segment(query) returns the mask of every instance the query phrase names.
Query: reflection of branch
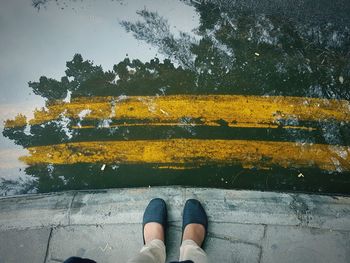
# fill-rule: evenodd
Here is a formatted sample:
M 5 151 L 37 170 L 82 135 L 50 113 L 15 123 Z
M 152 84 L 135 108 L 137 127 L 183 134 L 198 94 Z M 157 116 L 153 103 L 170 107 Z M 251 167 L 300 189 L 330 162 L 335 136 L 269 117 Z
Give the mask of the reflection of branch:
M 145 9 L 137 12 L 144 20 L 144 22 L 139 21 L 135 23 L 124 21 L 119 23 L 125 28 L 127 32 L 133 32 L 134 38 L 141 40 L 146 41 L 146 43 L 151 44 L 159 48 L 159 52 L 170 57 L 174 59 L 183 67 L 187 69 L 194 69 L 194 56 L 191 50 L 191 46 L 196 43 L 195 39 L 188 34 L 184 32 L 180 32 L 180 37 L 175 39 L 174 35 L 170 32 L 170 26 L 167 20 L 156 12 L 151 12 Z
M 32 0 L 32 6 L 38 10 L 39 11 L 43 6 L 45 9 L 46 5 L 50 2 L 53 2 L 54 0 Z M 64 0 L 58 1 L 60 0 L 55 0 L 55 1 L 58 6 L 60 6 L 65 5 L 63 6 L 68 7 L 66 1 L 71 2 L 76 2 L 76 0 L 70 0 L 62 1 Z M 124 1 L 122 0 L 116 0 L 118 2 L 121 3 Z M 61 9 L 64 9 L 62 6 Z M 116 1 L 114 0 L 112 0 L 110 1 Z M 83 0 L 81 0 L 82 3 Z
M 32 0 L 32 6 L 38 10 L 39 11 L 42 7 L 46 8 L 47 4 L 53 1 L 54 0 Z M 55 1 L 58 6 L 65 5 L 63 6 L 67 7 L 67 3 L 64 1 L 55 0 Z M 70 1 L 76 2 L 76 0 L 66 0 L 72 2 Z M 61 9 L 64 9 L 62 6 Z
M 49 1 L 47 0 L 32 0 L 32 3 L 33 7 L 39 10 L 41 10 L 39 9 Z

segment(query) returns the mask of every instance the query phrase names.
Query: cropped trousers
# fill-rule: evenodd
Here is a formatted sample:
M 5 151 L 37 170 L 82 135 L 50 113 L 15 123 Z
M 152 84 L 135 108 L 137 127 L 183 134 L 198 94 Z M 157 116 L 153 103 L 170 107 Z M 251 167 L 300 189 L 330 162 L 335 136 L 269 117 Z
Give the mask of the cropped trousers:
M 127 262 L 129 263 L 165 263 L 166 257 L 166 251 L 165 246 L 163 241 L 155 239 L 143 246 L 140 252 L 134 257 Z M 208 263 L 207 256 L 203 249 L 198 246 L 193 240 L 184 240 L 181 245 L 180 250 L 180 254 L 179 263 Z M 170 263 L 176 263 L 175 261 Z
M 144 245 L 140 251 L 132 258 L 127 263 L 165 263 L 166 257 L 166 251 L 165 246 L 163 241 L 155 239 Z M 192 240 L 184 240 L 181 245 L 180 250 L 180 256 L 179 261 L 173 262 L 170 263 L 208 263 L 207 255 L 202 248 L 201 248 Z M 90 259 L 85 259 L 76 257 L 72 257 L 68 259 L 63 263 L 97 263 Z

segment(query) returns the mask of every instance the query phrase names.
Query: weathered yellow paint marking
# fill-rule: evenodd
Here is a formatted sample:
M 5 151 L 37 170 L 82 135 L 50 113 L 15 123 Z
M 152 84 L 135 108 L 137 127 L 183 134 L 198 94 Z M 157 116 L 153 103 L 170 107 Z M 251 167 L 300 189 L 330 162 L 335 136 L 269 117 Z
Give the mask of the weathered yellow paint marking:
M 47 109 L 37 110 L 34 115 L 34 119 L 29 121 L 30 124 L 39 124 L 59 118 L 62 115 L 73 118 L 79 119 L 79 114 L 84 110 L 92 111 L 83 118 L 89 120 L 100 119 L 115 119 L 138 120 L 143 123 L 182 123 L 187 122 L 191 123 L 191 119 L 199 120 L 202 124 L 217 126 L 219 121 L 225 121 L 228 125 L 236 127 L 256 127 L 277 126 L 281 120 L 312 121 L 334 120 L 350 122 L 350 102 L 345 100 L 323 99 L 300 97 L 292 97 L 272 96 L 268 97 L 233 95 L 176 95 L 172 96 L 161 96 L 157 97 L 147 96 L 133 96 L 119 101 L 117 97 L 100 97 L 78 98 L 69 103 L 61 102 L 56 102 L 49 105 Z M 5 123 L 7 127 L 11 127 L 23 125 L 23 119 L 18 119 L 18 124 L 16 120 Z
M 47 146 L 33 147 L 28 148 L 30 155 L 21 158 L 23 161 L 30 165 L 39 164 L 49 164 L 102 163 L 108 164 L 111 163 L 124 163 L 128 164 L 143 163 L 153 163 L 165 166 L 179 166 L 179 164 L 185 164 L 189 166 L 197 166 L 216 163 L 220 165 L 235 164 L 240 164 L 244 167 L 254 167 L 267 168 L 276 165 L 282 167 L 317 167 L 321 169 L 333 171 L 336 170 L 350 170 L 350 147 L 344 146 L 332 146 L 320 144 L 300 144 L 289 142 L 250 141 L 244 140 L 210 140 L 188 139 L 172 139 L 170 140 L 146 140 L 124 141 L 109 141 L 79 142 Z

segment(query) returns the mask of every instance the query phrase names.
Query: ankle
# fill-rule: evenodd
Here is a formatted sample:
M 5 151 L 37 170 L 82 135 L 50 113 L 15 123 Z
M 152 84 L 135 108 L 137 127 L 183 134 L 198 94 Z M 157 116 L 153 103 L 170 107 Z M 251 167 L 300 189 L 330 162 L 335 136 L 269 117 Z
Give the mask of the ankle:
M 149 222 L 151 223 L 147 223 L 144 227 L 144 236 L 145 242 L 146 244 L 151 241 L 156 239 L 160 240 L 164 242 L 164 230 L 162 225 L 158 223 L 154 222 Z
M 182 241 L 187 240 L 191 240 L 195 242 L 198 246 L 201 246 L 204 240 L 205 236 L 205 228 L 204 226 L 200 224 L 193 223 L 187 225 L 184 230 L 183 235 Z

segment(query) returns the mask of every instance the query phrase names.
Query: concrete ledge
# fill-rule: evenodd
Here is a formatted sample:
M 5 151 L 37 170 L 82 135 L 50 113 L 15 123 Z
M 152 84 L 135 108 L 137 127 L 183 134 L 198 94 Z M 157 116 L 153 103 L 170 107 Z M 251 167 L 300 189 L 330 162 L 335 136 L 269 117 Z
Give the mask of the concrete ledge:
M 0 229 L 9 229 L 14 228 L 18 229 L 51 226 L 62 226 L 80 224 L 94 225 L 99 224 L 141 223 L 143 211 L 151 198 L 158 197 L 164 198 L 168 204 L 170 221 L 180 221 L 183 205 L 188 198 L 196 198 L 202 202 L 206 209 L 211 222 L 218 222 L 252 224 L 279 225 L 295 226 L 296 225 L 307 226 L 324 229 L 331 229 L 350 230 L 350 197 L 329 196 L 250 191 L 197 188 L 171 187 L 116 189 L 96 191 L 83 191 L 59 193 L 43 195 L 35 195 L 5 198 L 0 198 Z

